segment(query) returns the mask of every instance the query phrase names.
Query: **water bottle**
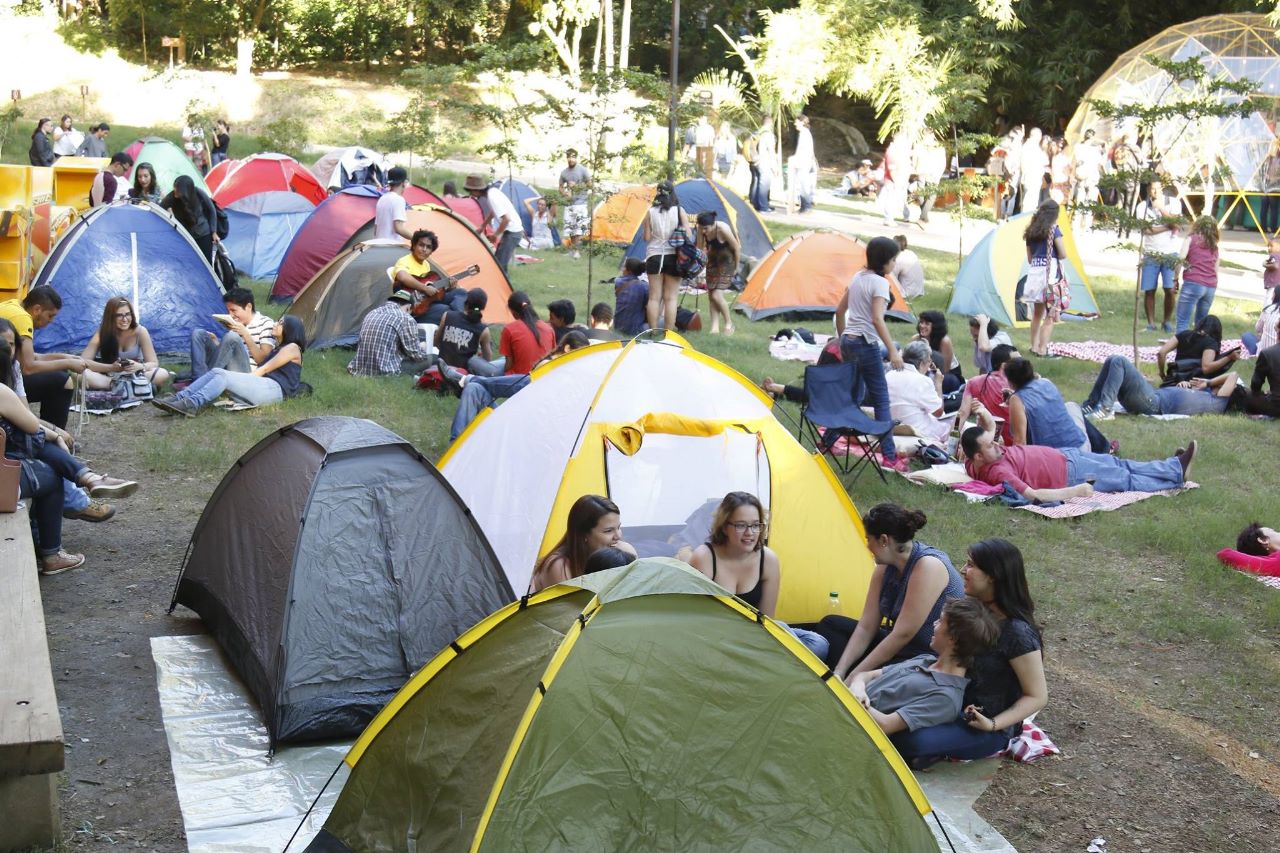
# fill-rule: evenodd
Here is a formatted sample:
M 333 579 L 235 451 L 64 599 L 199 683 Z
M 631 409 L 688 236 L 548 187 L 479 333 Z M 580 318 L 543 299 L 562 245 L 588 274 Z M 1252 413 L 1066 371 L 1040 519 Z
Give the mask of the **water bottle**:
M 828 607 L 829 611 L 829 615 L 842 615 L 842 609 L 838 592 L 834 591 L 829 593 L 829 602 Z

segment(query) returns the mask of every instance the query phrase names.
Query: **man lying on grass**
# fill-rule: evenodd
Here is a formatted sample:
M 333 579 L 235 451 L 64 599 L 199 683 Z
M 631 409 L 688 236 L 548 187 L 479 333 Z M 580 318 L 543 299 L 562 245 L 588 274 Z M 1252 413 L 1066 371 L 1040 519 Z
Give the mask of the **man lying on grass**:
M 1007 483 L 1029 500 L 1043 502 L 1090 496 L 1095 490 L 1103 492 L 1153 492 L 1183 487 L 1198 445 L 1194 440 L 1167 459 L 1145 462 L 1122 459 L 1110 455 L 1032 445 L 1001 446 L 995 442 L 996 423 L 988 410 L 979 403 L 975 403 L 978 425 L 965 430 L 961 437 L 966 471 L 974 479 L 997 486 Z
M 930 646 L 938 655 L 922 655 L 879 669 L 860 672 L 851 681 L 851 691 L 885 733 L 889 734 L 952 722 L 959 718 L 968 681 L 965 673 L 975 657 L 990 650 L 999 638 L 999 626 L 987 607 L 978 599 L 965 597 L 948 600 L 935 624 Z
M 1266 527 L 1255 521 L 1242 530 L 1237 539 L 1236 549 L 1224 549 L 1218 552 L 1218 557 L 1225 565 L 1263 576 L 1280 577 L 1280 532 L 1273 528 Z

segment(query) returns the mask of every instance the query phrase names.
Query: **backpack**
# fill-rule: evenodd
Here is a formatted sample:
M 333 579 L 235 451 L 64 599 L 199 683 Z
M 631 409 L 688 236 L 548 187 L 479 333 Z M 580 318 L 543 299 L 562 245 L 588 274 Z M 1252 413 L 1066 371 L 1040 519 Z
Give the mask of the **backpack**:
M 215 232 L 219 240 L 225 240 L 229 233 L 229 219 L 221 207 L 213 200 L 216 217 Z
M 696 279 L 705 270 L 708 257 L 706 251 L 698 246 L 685 228 L 678 228 L 673 231 L 668 243 L 675 249 L 677 275 L 686 280 Z
M 214 271 L 224 291 L 229 292 L 238 285 L 238 273 L 235 266 L 222 242 L 217 242 L 214 247 L 214 253 L 212 264 Z
M 151 379 L 145 372 L 139 372 L 114 374 L 111 381 L 110 394 L 118 398 L 117 409 L 131 408 L 153 398 L 154 394 Z

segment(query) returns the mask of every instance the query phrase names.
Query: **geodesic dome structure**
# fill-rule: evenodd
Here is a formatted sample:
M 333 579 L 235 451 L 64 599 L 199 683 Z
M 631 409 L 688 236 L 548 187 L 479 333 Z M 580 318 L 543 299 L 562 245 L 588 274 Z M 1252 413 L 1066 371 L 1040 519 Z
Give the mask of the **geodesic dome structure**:
M 1188 125 L 1185 119 L 1170 119 L 1157 126 L 1153 139 L 1171 175 L 1188 175 L 1206 165 L 1213 171 L 1220 191 L 1240 193 L 1261 191 L 1263 162 L 1275 140 L 1274 126 L 1280 106 L 1280 36 L 1264 14 L 1219 14 L 1172 26 L 1120 56 L 1086 93 L 1069 124 L 1066 135 L 1073 146 L 1092 128 L 1103 141 L 1109 142 L 1123 132 L 1131 130 L 1131 141 L 1137 131 L 1100 116 L 1088 101 L 1097 98 L 1120 104 L 1169 102 L 1170 76 L 1146 60 L 1148 54 L 1177 62 L 1198 57 L 1212 76 L 1231 80 L 1250 79 L 1257 85 L 1252 97 L 1259 108 L 1246 117 L 1207 118 Z

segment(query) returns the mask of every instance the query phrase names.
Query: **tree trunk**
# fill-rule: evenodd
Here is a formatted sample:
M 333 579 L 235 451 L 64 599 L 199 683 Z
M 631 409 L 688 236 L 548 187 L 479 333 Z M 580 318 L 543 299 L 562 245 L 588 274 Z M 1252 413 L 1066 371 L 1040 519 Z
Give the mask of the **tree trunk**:
M 601 18 L 604 29 L 604 44 L 605 68 L 606 72 L 612 72 L 614 68 L 615 46 L 613 12 L 612 0 L 602 0 Z
M 147 40 L 145 18 L 145 4 L 141 4 L 139 8 L 141 27 L 141 35 L 143 59 L 143 65 L 148 64 Z
M 618 67 L 624 70 L 629 67 L 629 50 L 630 32 L 631 0 L 623 0 L 620 26 Z
M 242 36 L 237 39 L 236 77 L 243 79 L 251 78 L 253 56 L 255 41 L 252 36 Z
M 597 20 L 593 55 L 592 68 L 592 73 L 598 73 L 600 69 L 604 30 L 603 20 L 604 0 L 601 0 L 599 14 L 599 19 Z

